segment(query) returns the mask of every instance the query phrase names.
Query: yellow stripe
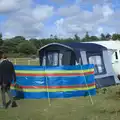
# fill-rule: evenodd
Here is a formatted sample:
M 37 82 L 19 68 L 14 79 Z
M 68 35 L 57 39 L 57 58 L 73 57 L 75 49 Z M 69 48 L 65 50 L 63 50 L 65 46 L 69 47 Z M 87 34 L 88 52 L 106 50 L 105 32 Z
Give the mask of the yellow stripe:
M 87 87 L 81 88 L 74 88 L 70 89 L 72 88 L 68 89 L 70 88 L 62 89 L 63 88 L 55 89 L 48 89 L 48 92 L 65 92 L 70 91 L 83 90 L 87 90 L 94 89 L 96 87 L 94 86 L 88 88 Z M 16 90 L 26 92 L 47 92 L 47 89 L 44 88 L 40 89 L 42 88 L 38 89 L 21 89 L 17 88 Z M 13 87 L 11 87 L 11 90 L 15 90 L 15 88 Z
M 49 70 L 43 71 L 33 71 L 31 70 L 32 71 L 28 70 L 16 70 L 16 73 L 37 73 L 35 74 L 40 73 L 42 74 L 47 73 L 80 73 L 93 72 L 95 70 L 93 69 L 89 69 L 87 70 L 58 70 L 54 71 L 56 70 L 53 70 L 49 71 L 51 70 L 47 71 Z

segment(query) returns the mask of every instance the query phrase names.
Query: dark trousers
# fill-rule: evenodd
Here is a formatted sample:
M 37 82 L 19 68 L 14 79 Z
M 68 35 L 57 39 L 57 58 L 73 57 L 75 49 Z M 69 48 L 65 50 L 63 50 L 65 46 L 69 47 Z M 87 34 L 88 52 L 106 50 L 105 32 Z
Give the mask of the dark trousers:
M 8 85 L 2 85 L 1 88 L 1 93 L 2 97 L 1 95 L 2 99 L 2 102 L 3 106 L 6 106 L 6 95 L 5 94 L 7 93 L 11 103 L 13 103 L 14 100 L 12 95 L 10 91 L 10 84 Z

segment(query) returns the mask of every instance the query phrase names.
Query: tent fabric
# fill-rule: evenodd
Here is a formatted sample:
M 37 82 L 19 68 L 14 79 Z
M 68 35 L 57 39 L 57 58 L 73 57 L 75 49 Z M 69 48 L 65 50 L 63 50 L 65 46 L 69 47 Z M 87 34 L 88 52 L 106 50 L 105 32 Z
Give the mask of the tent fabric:
M 84 43 L 76 42 L 73 42 L 69 43 L 51 43 L 46 45 L 41 48 L 40 47 L 39 53 L 40 63 L 42 63 L 44 53 L 46 53 L 46 51 L 53 51 L 57 50 L 61 52 L 62 50 L 66 51 L 67 50 L 73 51 L 75 54 L 77 62 L 78 60 L 79 62 L 79 58 L 81 57 L 80 51 L 93 52 L 93 53 L 98 52 L 102 52 L 103 50 L 107 50 L 107 48 L 102 46 L 103 45 L 100 45 L 92 43 Z
M 100 51 L 107 50 L 107 48 L 101 45 L 100 45 L 93 43 L 85 43 L 75 42 L 71 42 L 69 43 L 52 43 L 48 44 L 40 49 L 39 52 L 45 48 L 51 46 L 56 46 L 57 45 L 67 47 L 69 50 L 71 48 L 73 50 L 77 50 L 81 51 L 79 50 L 88 51 Z
M 84 96 L 88 95 L 89 92 L 91 96 L 96 94 L 96 88 L 94 76 L 94 65 L 87 64 L 89 65 L 77 66 L 67 66 L 51 67 L 33 66 L 15 66 L 16 73 L 17 77 L 17 82 L 18 86 L 14 87 L 16 86 L 11 85 L 11 90 L 14 96 L 21 98 L 32 99 L 30 98 L 37 99 L 48 98 L 48 92 L 50 98 L 62 98 L 77 97 Z
M 64 43 L 64 45 L 66 45 L 72 48 L 86 51 L 100 51 L 107 50 L 107 48 L 101 45 L 100 45 L 93 43 L 84 43 L 76 42 L 73 42 L 69 43 Z
M 52 51 L 53 53 L 58 50 L 60 53 L 64 54 L 66 50 L 67 51 L 72 51 L 76 57 L 72 57 L 76 63 L 70 63 L 73 65 L 81 63 L 80 64 L 82 65 L 89 64 L 89 59 L 87 58 L 89 58 L 88 54 L 89 52 L 90 56 L 100 56 L 103 62 L 103 68 L 105 69 L 103 73 L 98 73 L 95 75 L 96 83 L 97 88 L 111 86 L 111 85 L 115 85 L 116 83 L 120 83 L 120 81 L 119 81 L 114 73 L 110 59 L 110 57 L 108 53 L 108 49 L 105 47 L 104 46 L 93 43 L 83 43 L 77 42 L 73 42 L 71 43 L 51 43 L 44 46 L 39 50 L 40 65 L 42 66 L 43 64 L 43 55 L 47 56 L 46 52 Z M 46 60 L 46 64 L 47 66 L 47 62 Z M 71 59 L 71 57 L 68 58 Z M 67 63 L 67 64 L 71 65 L 68 63 Z M 62 65 L 64 65 L 63 63 Z

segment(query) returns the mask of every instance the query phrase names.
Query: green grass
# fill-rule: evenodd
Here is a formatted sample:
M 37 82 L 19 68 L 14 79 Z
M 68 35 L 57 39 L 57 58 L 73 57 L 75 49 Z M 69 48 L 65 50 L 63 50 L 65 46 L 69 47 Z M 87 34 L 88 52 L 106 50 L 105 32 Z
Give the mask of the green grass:
M 17 108 L 8 108 L 7 110 L 1 109 L 0 110 L 0 120 L 120 120 L 120 86 L 113 86 L 115 87 L 111 87 L 107 88 L 107 91 L 104 95 L 104 91 L 103 89 L 99 90 L 97 90 L 97 94 L 96 96 L 92 96 L 92 101 L 93 99 L 94 104 L 92 105 L 89 97 L 70 98 L 68 99 L 51 99 L 51 106 L 49 106 L 48 101 L 49 100 L 43 99 L 31 100 L 25 99 L 17 100 L 18 106 Z M 16 61 L 18 65 L 26 65 L 28 64 L 28 60 L 31 60 L 30 62 L 30 65 L 39 65 L 39 61 L 32 60 L 31 59 L 27 58 L 17 58 Z M 14 63 L 15 62 L 15 58 L 10 60 Z
M 115 86 L 117 87 L 109 87 L 106 93 L 104 95 L 103 90 L 98 90 L 97 95 L 93 97 L 92 95 L 92 97 L 94 104 L 92 105 L 90 100 L 89 97 L 70 98 L 68 99 L 51 99 L 51 106 L 49 106 L 48 102 L 49 101 L 45 99 L 33 100 L 27 100 L 25 99 L 17 100 L 17 102 L 19 106 L 16 108 L 8 108 L 7 110 L 1 109 L 0 110 L 0 120 L 120 120 L 120 93 L 118 92 L 120 87 L 120 86 Z

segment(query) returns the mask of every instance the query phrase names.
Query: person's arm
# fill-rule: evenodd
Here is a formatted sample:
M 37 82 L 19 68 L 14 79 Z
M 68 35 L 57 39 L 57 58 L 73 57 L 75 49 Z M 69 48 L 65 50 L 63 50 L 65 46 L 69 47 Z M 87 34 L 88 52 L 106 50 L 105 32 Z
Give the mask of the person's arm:
M 16 75 L 13 63 L 12 65 L 13 76 L 14 82 L 15 84 L 16 82 Z
M 14 69 L 13 75 L 14 79 L 14 83 L 16 83 L 16 74 Z
M 2 75 L 2 66 L 0 62 L 0 84 L 1 86 L 3 82 Z

